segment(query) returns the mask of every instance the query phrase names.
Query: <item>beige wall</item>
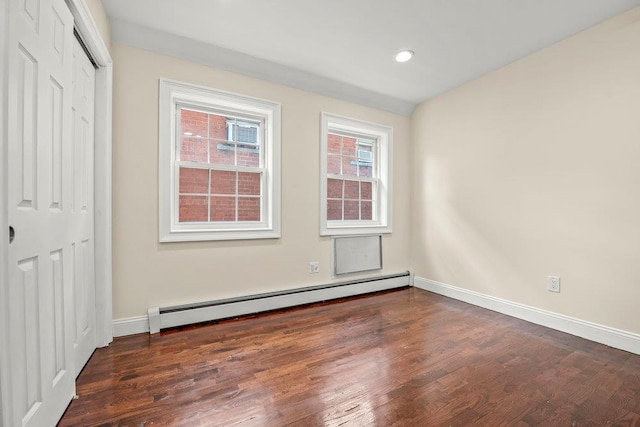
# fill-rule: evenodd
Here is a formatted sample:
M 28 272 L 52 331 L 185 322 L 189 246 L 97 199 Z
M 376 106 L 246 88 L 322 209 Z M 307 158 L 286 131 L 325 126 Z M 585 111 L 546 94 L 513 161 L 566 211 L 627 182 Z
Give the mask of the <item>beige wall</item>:
M 114 110 L 113 279 L 114 319 L 145 315 L 148 307 L 240 296 L 330 282 L 330 239 L 319 237 L 319 158 L 320 112 L 324 111 L 392 126 L 394 130 L 394 233 L 383 237 L 384 273 L 404 271 L 409 267 L 409 197 L 410 193 L 409 118 L 396 115 L 152 53 L 114 43 L 111 50 L 114 61 Z M 282 109 L 282 239 L 274 240 L 158 244 L 158 80 L 162 77 L 281 102 Z M 312 275 L 308 273 L 308 261 L 320 261 L 321 273 Z
M 84 0 L 94 21 L 108 49 L 110 49 L 111 45 L 111 40 L 110 21 L 101 1 L 102 0 Z
M 412 118 L 413 164 L 413 218 L 412 263 L 415 275 L 520 303 L 640 334 L 640 109 L 640 9 L 636 9 L 419 106 Z M 559 275 L 563 281 L 560 295 L 546 291 L 546 276 Z

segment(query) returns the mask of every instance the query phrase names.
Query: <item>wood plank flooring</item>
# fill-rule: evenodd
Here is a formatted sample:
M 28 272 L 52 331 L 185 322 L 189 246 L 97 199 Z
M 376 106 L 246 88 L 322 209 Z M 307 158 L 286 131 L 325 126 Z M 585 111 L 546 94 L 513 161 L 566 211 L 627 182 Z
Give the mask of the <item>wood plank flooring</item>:
M 640 356 L 618 350 L 414 288 L 398 290 L 163 332 L 157 335 L 140 335 L 118 338 L 107 348 L 97 350 L 79 377 L 76 388 L 80 398 L 72 401 L 59 426 L 153 426 L 464 426 L 473 424 L 487 426 L 640 426 Z

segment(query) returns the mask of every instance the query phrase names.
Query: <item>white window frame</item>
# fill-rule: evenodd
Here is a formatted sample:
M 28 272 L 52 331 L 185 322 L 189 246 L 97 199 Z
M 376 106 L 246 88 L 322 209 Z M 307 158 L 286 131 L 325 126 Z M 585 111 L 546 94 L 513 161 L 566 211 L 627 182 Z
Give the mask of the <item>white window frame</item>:
M 321 116 L 321 160 L 320 219 L 320 236 L 384 234 L 392 232 L 393 188 L 392 184 L 393 146 L 393 131 L 391 127 L 323 112 Z M 376 187 L 373 220 L 327 220 L 327 170 L 328 136 L 331 132 L 351 134 L 366 137 L 376 140 L 377 164 L 378 185 Z
M 280 238 L 280 163 L 281 129 L 281 105 L 275 102 L 166 79 L 160 79 L 159 114 L 159 242 L 259 239 Z M 178 174 L 176 157 L 178 140 L 177 108 L 186 106 L 198 109 L 223 111 L 232 114 L 258 117 L 264 121 L 264 139 L 260 148 L 264 153 L 264 184 L 261 197 L 261 221 L 229 222 L 179 223 Z

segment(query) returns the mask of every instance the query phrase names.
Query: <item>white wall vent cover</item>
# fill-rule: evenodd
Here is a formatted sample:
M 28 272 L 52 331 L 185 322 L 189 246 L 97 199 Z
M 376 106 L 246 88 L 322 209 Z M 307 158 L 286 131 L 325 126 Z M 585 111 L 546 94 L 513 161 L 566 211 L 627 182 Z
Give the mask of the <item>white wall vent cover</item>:
M 333 258 L 334 274 L 338 275 L 376 270 L 382 269 L 382 235 L 373 235 L 371 236 L 355 236 L 333 237 Z

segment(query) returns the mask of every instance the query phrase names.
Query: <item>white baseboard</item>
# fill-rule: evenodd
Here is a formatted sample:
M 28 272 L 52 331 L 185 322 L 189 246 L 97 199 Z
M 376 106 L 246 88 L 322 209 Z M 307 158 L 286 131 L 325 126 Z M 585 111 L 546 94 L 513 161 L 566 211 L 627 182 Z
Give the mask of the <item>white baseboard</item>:
M 117 319 L 113 321 L 113 336 L 118 337 L 137 334 L 142 333 L 149 333 L 149 322 L 147 316 L 140 316 L 138 317 L 134 317 L 121 319 Z
M 415 277 L 413 283 L 415 287 L 429 291 L 514 317 L 600 343 L 636 354 L 640 354 L 640 335 L 544 310 L 450 285 L 419 277 Z

